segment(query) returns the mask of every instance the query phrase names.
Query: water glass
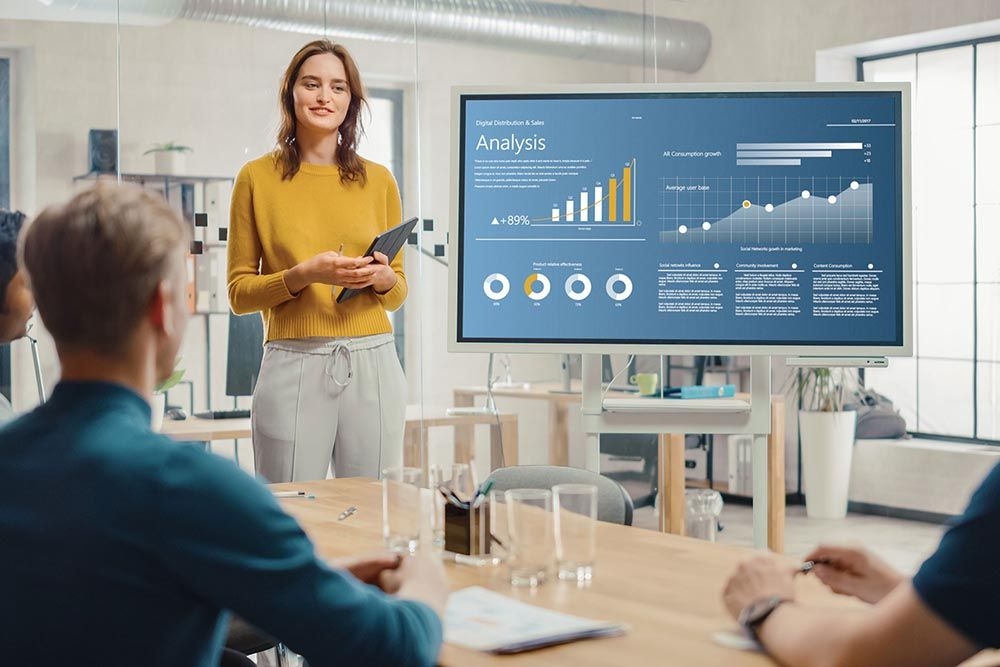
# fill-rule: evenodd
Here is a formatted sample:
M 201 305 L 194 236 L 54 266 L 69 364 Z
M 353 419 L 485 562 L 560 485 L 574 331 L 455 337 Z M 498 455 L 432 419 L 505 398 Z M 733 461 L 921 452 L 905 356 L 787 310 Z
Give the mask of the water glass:
M 505 491 L 499 490 L 492 490 L 489 494 L 490 531 L 491 545 L 490 554 L 501 559 L 506 557 L 510 538 L 507 526 L 508 521 Z
M 690 489 L 685 491 L 685 534 L 689 537 L 715 542 L 716 538 L 718 521 L 723 505 L 721 494 L 717 491 L 705 489 Z
M 445 475 L 445 467 L 433 464 L 428 467 L 428 485 L 431 495 L 431 505 L 430 526 L 432 534 L 432 543 L 435 548 L 443 548 L 445 540 L 445 499 L 438 489 L 448 484 Z
M 596 552 L 597 486 L 585 484 L 561 484 L 553 487 L 556 558 L 559 578 L 581 582 L 590 581 L 592 575 Z
M 422 470 L 418 468 L 402 467 L 382 470 L 382 498 L 383 534 L 386 547 L 392 551 L 413 553 L 417 551 L 420 542 Z
M 546 580 L 553 558 L 554 547 L 553 543 L 552 494 L 550 490 L 524 489 L 507 490 L 505 496 L 507 513 L 508 545 L 508 559 L 511 585 L 537 587 Z

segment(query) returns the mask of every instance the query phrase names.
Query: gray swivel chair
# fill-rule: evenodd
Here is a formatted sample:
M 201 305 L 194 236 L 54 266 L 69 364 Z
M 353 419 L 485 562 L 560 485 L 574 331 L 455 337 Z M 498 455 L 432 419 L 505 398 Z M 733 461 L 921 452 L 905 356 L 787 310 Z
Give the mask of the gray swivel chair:
M 587 470 L 560 466 L 538 465 L 503 467 L 494 471 L 490 477 L 494 483 L 492 489 L 502 491 L 518 488 L 549 489 L 554 485 L 566 483 L 591 484 L 598 488 L 598 505 L 597 520 L 632 526 L 634 506 L 631 498 L 619 483 L 598 473 Z

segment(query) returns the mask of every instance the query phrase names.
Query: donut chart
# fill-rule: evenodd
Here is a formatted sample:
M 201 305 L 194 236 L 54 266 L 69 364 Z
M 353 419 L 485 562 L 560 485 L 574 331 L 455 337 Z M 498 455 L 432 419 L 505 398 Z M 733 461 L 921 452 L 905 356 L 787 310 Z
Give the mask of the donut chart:
M 585 275 L 581 273 L 574 273 L 566 281 L 564 286 L 567 296 L 574 301 L 581 301 L 587 298 L 591 294 L 592 288 L 592 284 L 589 278 Z
M 549 280 L 544 274 L 538 273 L 533 273 L 526 278 L 523 284 L 524 293 L 530 299 L 537 301 L 543 300 L 549 295 L 551 288 L 551 284 Z M 535 292 L 536 283 L 541 286 L 539 290 Z
M 510 283 L 507 277 L 500 273 L 493 273 L 486 277 L 483 284 L 483 290 L 487 297 L 494 301 L 498 301 L 504 299 L 508 294 L 510 290 Z M 495 289 L 496 283 L 499 283 L 499 289 Z
M 606 291 L 609 297 L 616 301 L 623 301 L 627 299 L 631 296 L 633 289 L 633 284 L 630 278 L 626 274 L 618 273 L 611 276 L 606 283 Z M 619 291 L 615 288 L 619 285 L 623 286 Z

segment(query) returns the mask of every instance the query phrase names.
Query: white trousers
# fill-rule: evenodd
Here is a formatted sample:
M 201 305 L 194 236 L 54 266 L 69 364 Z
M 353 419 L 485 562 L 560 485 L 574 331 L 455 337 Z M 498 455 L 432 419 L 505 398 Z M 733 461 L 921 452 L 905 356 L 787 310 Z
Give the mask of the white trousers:
M 325 479 L 330 464 L 335 477 L 379 477 L 382 469 L 401 466 L 407 391 L 405 377 L 397 356 L 391 333 L 351 339 L 312 339 L 272 341 L 266 344 L 259 376 L 253 398 L 251 423 L 256 472 L 271 483 Z

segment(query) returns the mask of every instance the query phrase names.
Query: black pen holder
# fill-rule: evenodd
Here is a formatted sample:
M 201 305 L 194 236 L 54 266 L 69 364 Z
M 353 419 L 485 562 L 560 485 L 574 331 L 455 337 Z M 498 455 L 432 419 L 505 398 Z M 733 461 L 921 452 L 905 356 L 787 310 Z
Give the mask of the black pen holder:
M 482 502 L 476 507 L 469 509 L 447 502 L 445 506 L 445 513 L 444 526 L 445 540 L 444 549 L 449 552 L 466 555 L 484 555 L 490 553 L 490 514 L 488 502 Z

